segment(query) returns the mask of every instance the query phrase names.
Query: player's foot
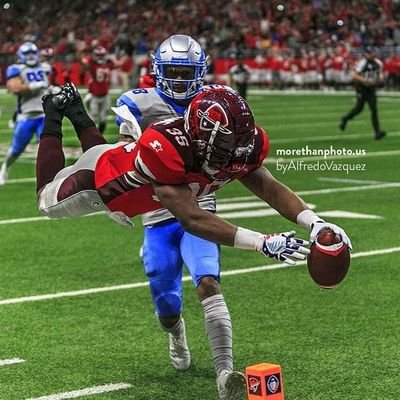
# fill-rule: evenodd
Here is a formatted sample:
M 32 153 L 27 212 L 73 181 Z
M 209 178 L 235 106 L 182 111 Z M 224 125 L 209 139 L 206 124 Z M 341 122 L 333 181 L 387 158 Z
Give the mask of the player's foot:
M 378 140 L 379 140 L 386 136 L 386 131 L 378 131 L 380 132 L 376 132 L 375 135 L 375 139 Z
M 1 186 L 5 184 L 7 179 L 7 170 L 6 165 L 4 162 L 0 170 L 0 186 Z
M 191 357 L 186 338 L 186 333 L 184 320 L 182 318 L 181 323 L 181 330 L 179 336 L 174 336 L 169 332 L 169 348 L 170 358 L 173 365 L 175 369 L 180 370 L 186 370 L 190 367 Z
M 347 123 L 347 119 L 345 117 L 341 117 L 340 123 L 339 125 L 339 129 L 343 131 L 345 131 Z
M 217 379 L 217 384 L 219 395 L 219 400 L 241 400 L 245 393 L 245 377 L 243 373 L 236 371 L 229 371 L 223 370 L 220 374 Z

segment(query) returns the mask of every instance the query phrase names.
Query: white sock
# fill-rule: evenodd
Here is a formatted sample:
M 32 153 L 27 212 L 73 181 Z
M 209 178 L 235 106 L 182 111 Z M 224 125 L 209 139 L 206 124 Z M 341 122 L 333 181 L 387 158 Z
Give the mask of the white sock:
M 203 306 L 205 319 L 205 325 L 208 338 L 212 352 L 215 369 L 217 376 L 224 370 L 233 371 L 232 338 L 232 328 L 230 316 L 226 303 L 222 294 L 218 294 L 207 298 L 201 302 Z
M 158 315 L 156 315 L 156 317 L 158 321 L 161 328 L 165 331 L 172 334 L 174 337 L 178 337 L 181 335 L 183 327 L 182 317 L 181 315 L 178 321 L 173 327 L 169 328 L 163 325 L 159 319 Z

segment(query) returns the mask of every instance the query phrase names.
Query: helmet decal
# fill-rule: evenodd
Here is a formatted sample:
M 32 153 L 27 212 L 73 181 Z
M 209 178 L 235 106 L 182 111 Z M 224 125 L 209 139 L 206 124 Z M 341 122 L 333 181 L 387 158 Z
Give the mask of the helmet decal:
M 204 173 L 214 180 L 226 180 L 243 169 L 249 156 L 253 152 L 256 131 L 253 114 L 245 100 L 234 91 L 222 89 L 206 90 L 199 94 L 193 99 L 184 116 L 185 120 L 185 129 L 191 136 L 195 150 L 195 156 Z
M 207 110 L 203 112 L 203 111 L 199 109 L 197 111 L 197 115 L 200 120 L 200 125 L 204 131 L 210 130 L 210 131 L 214 130 L 217 122 L 218 122 L 218 130 L 223 134 L 230 134 L 233 132 L 228 129 L 228 118 L 225 111 L 220 104 L 216 103 L 210 106 Z

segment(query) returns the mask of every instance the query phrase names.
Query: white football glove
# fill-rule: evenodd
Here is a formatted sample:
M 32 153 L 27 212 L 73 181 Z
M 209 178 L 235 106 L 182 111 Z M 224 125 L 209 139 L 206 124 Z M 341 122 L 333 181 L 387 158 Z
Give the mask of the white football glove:
M 336 225 L 335 224 L 327 223 L 323 221 L 316 221 L 312 226 L 312 228 L 310 236 L 310 242 L 313 243 L 320 232 L 325 229 L 330 229 L 336 234 L 340 235 L 342 239 L 342 240 L 352 251 L 352 246 L 351 242 L 349 238 L 343 229 Z
M 268 235 L 265 236 L 264 241 L 260 253 L 268 257 L 276 259 L 290 265 L 295 265 L 296 263 L 292 258 L 299 260 L 305 259 L 306 255 L 310 253 L 310 250 L 302 246 L 306 246 L 310 243 L 305 240 L 294 238 L 295 231 L 291 231 L 283 233 Z

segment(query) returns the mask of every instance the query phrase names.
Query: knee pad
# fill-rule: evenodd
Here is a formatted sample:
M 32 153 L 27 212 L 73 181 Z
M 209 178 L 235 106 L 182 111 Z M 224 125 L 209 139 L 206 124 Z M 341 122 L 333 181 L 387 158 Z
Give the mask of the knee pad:
M 165 293 L 158 296 L 155 300 L 156 310 L 159 317 L 163 317 L 165 318 L 174 316 L 180 314 L 182 310 L 182 306 L 181 297 L 174 293 Z

